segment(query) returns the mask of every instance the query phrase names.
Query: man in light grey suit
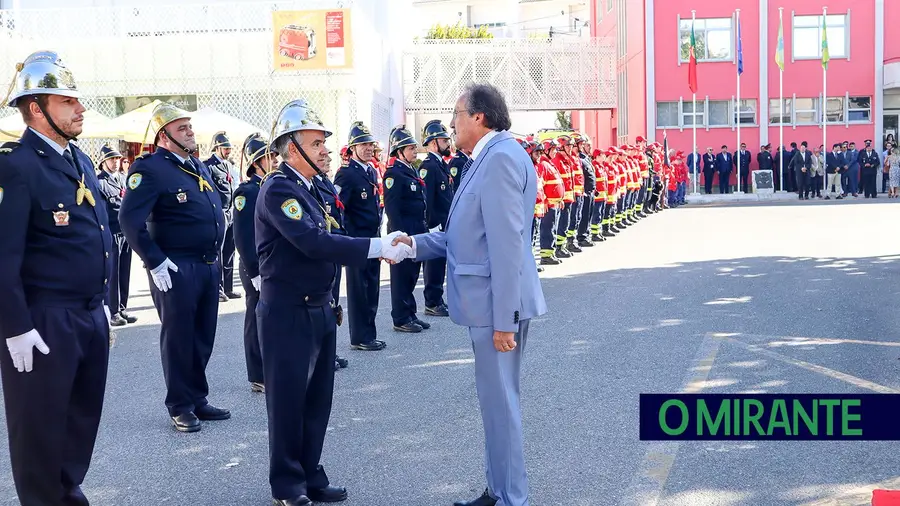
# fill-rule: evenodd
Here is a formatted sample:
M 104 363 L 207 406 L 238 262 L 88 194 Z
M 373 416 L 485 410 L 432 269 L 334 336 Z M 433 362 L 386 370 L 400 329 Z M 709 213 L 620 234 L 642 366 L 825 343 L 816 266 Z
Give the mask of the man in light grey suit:
M 446 256 L 448 265 L 447 292 L 450 317 L 454 323 L 468 327 L 475 357 L 476 386 L 484 426 L 487 488 L 481 496 L 472 501 L 454 503 L 458 506 L 528 506 L 528 488 L 524 457 L 519 397 L 520 367 L 530 319 L 545 313 L 546 307 L 531 248 L 532 222 L 537 180 L 530 157 L 507 131 L 511 125 L 507 106 L 501 93 L 491 85 L 477 84 L 469 86 L 458 100 L 451 124 L 458 149 L 473 151 L 471 158 L 463 168 L 460 185 L 452 201 L 446 231 L 397 238 L 412 248 L 411 253 L 416 262 Z

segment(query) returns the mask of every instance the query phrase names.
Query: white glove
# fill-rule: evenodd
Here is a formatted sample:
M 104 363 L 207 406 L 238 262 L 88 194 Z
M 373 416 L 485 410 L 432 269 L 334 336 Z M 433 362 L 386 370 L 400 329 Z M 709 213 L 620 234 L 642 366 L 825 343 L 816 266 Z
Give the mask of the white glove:
M 172 283 L 170 275 L 168 271 L 178 272 L 178 267 L 170 260 L 167 257 L 164 262 L 151 271 L 151 275 L 154 283 L 160 292 L 167 292 L 172 287 Z
M 109 324 L 111 321 L 111 313 L 109 307 L 106 305 L 104 305 L 104 310 L 107 321 Z
M 259 292 L 261 287 L 261 276 L 257 276 L 251 279 L 251 283 L 254 288 L 257 292 Z
M 395 238 L 407 235 L 398 231 L 381 238 L 382 244 L 382 258 L 383 258 L 393 263 L 398 263 L 408 258 L 412 257 L 412 249 L 404 243 L 398 243 L 396 246 L 392 245 Z
M 41 337 L 37 330 L 33 329 L 24 334 L 7 339 L 7 346 L 13 362 L 18 372 L 31 372 L 33 367 L 33 348 L 37 348 L 42 354 L 47 355 L 50 350 Z

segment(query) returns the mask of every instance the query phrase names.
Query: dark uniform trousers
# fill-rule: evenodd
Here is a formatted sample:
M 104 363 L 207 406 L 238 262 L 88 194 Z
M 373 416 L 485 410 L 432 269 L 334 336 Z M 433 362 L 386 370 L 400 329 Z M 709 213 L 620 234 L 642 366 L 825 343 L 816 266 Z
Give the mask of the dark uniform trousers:
M 347 302 L 348 307 L 347 312 L 351 344 L 371 343 L 376 337 L 376 326 L 375 322 L 379 304 L 381 263 L 379 259 L 369 259 L 363 267 L 346 266 Z M 335 283 L 338 287 L 340 280 L 340 270 Z
M 577 239 L 582 240 L 587 239 L 590 232 L 589 228 L 594 212 L 593 190 L 589 193 L 581 197 L 582 203 L 581 215 L 577 232 Z
M 239 275 L 245 294 L 244 338 L 244 345 L 248 382 L 264 383 L 264 377 L 262 363 L 262 357 L 260 349 L 260 342 L 257 329 L 256 310 L 260 295 L 253 285 L 251 279 L 242 262 L 239 262 Z
M 51 351 L 47 356 L 34 349 L 34 370 L 27 373 L 18 372 L 7 353 L 0 360 L 12 470 L 21 506 L 88 505 L 79 488 L 88 470 L 99 425 L 104 398 L 109 352 L 109 330 L 101 297 L 88 301 L 59 300 L 50 292 L 29 298 L 29 308 L 35 327 Z
M 558 213 L 556 246 L 560 247 L 565 245 L 570 219 L 573 209 L 573 203 L 565 202 L 563 208 Z
M 112 237 L 115 248 L 112 255 L 112 270 L 109 285 L 109 305 L 112 315 L 127 308 L 129 293 L 132 253 L 131 248 L 127 242 L 123 233 L 114 233 Z
M 584 196 L 575 196 L 575 202 L 571 205 L 570 212 L 570 216 L 568 228 L 568 233 L 567 237 L 574 237 L 581 221 L 583 208 Z
M 540 219 L 540 231 L 539 246 L 542 251 L 552 250 L 554 248 L 555 240 L 554 234 L 558 227 L 559 214 L 559 209 L 555 208 L 548 208 L 545 216 Z
M 414 320 L 417 310 L 417 305 L 414 290 L 418 282 L 423 262 L 418 262 L 408 259 L 390 266 L 390 281 L 392 304 L 391 315 L 395 326 L 402 326 Z
M 424 262 L 424 288 L 423 293 L 426 307 L 437 307 L 444 304 L 443 295 L 443 288 L 446 272 L 446 257 L 430 260 Z
M 148 276 L 152 298 L 161 322 L 160 342 L 163 371 L 167 389 L 165 403 L 171 416 L 177 416 L 207 405 L 208 385 L 205 372 L 214 344 L 219 300 L 218 287 L 220 276 L 219 264 L 175 258 L 171 260 L 178 266 L 178 272 L 171 272 L 172 288 L 165 292 L 159 292 L 148 270 Z
M 257 322 L 261 343 L 265 378 L 278 378 L 265 384 L 268 417 L 270 468 L 270 483 L 274 499 L 287 499 L 306 494 L 309 489 L 321 489 L 330 485 L 327 476 L 319 464 L 331 411 L 334 386 L 334 359 L 336 351 L 336 323 L 330 292 L 314 305 L 293 305 L 289 303 L 269 302 L 264 296 L 257 306 Z M 302 456 L 298 467 L 295 456 Z
M 222 283 L 222 287 L 225 292 L 233 292 L 234 284 L 234 277 L 233 279 L 235 248 L 234 229 L 233 223 L 226 226 L 220 257 L 221 265 Z

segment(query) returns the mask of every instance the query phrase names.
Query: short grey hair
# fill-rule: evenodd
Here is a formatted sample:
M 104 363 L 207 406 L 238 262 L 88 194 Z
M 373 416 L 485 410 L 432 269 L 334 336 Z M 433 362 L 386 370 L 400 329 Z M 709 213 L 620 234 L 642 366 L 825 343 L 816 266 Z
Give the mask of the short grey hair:
M 484 115 L 484 127 L 499 131 L 508 130 L 512 127 L 507 104 L 504 97 L 500 90 L 491 84 L 481 83 L 473 83 L 466 86 L 462 95 L 468 114 L 472 115 L 480 113 Z
M 291 143 L 291 137 L 294 133 L 289 133 L 291 134 L 286 134 L 276 139 L 273 145 L 274 151 L 283 159 L 281 160 L 286 160 L 289 155 L 289 147 Z

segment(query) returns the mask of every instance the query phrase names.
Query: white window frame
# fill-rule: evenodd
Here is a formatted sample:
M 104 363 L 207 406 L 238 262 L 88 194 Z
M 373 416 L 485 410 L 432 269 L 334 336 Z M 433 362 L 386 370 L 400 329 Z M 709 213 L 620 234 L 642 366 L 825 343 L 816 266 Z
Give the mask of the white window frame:
M 689 124 L 685 120 L 687 116 L 691 117 L 693 122 L 697 122 L 697 117 L 700 116 L 701 120 L 695 124 L 698 128 L 707 127 L 706 123 L 708 115 L 706 101 L 701 102 L 697 101 L 697 108 L 692 112 L 686 112 L 686 105 L 693 105 L 691 101 L 682 100 L 679 110 L 679 126 L 682 128 L 693 128 L 693 123 Z
M 819 110 L 819 97 L 802 97 L 798 98 L 793 96 L 792 125 L 798 126 L 821 125 L 821 116 Z M 797 103 L 798 100 L 812 100 L 812 108 L 810 109 L 805 108 L 803 109 L 798 108 Z M 807 114 L 812 113 L 813 120 L 809 122 L 799 122 L 797 118 L 798 114 Z
M 793 14 L 791 28 L 791 54 L 792 62 L 796 60 L 821 60 L 822 55 L 821 46 L 822 33 L 821 32 L 822 18 L 821 14 L 807 15 L 799 15 Z M 836 52 L 837 47 L 832 44 L 833 37 L 829 35 L 829 55 L 830 59 L 845 59 L 849 60 L 850 50 L 850 32 L 849 25 L 850 15 L 849 11 L 844 14 L 828 14 L 826 22 L 830 35 L 834 29 L 843 29 L 844 47 L 840 48 L 841 52 Z M 806 20 L 811 18 L 815 18 L 816 41 L 815 46 L 817 48 L 816 55 L 812 56 L 806 55 L 801 56 L 796 54 L 798 36 L 797 33 L 797 19 Z M 798 27 L 802 30 L 810 31 L 815 27 L 808 25 Z
M 733 111 L 733 99 L 728 99 L 724 100 L 706 100 L 706 112 L 707 114 L 705 118 L 707 128 L 731 127 L 731 124 L 728 119 L 730 111 Z M 711 119 L 713 115 L 711 111 L 713 108 L 720 106 L 724 107 L 724 112 L 725 122 L 721 124 L 717 123 L 713 124 Z
M 677 37 L 678 37 L 676 46 L 679 52 L 679 64 L 685 63 L 689 63 L 689 55 L 684 55 L 681 50 L 684 40 L 689 40 L 690 36 L 691 22 L 695 22 L 694 30 L 696 39 L 704 39 L 704 48 L 708 51 L 708 32 L 725 32 L 727 29 L 729 44 L 728 53 L 725 57 L 719 58 L 705 58 L 704 55 L 695 55 L 698 63 L 703 62 L 709 63 L 714 62 L 733 62 L 734 60 L 736 51 L 735 46 L 735 23 L 733 17 L 725 18 L 698 18 L 694 20 L 688 19 L 683 19 L 679 17 L 678 24 Z M 707 21 L 729 21 L 729 28 L 717 28 L 707 29 L 705 26 Z M 685 28 L 681 27 L 685 24 Z
M 868 124 L 872 122 L 872 97 L 868 96 L 851 96 L 847 91 L 845 102 L 846 107 L 845 114 L 845 124 Z M 864 98 L 869 100 L 869 108 L 856 108 L 850 107 L 851 100 Z M 857 119 L 858 120 L 851 119 L 851 113 L 865 112 L 869 118 L 861 120 Z
M 821 96 L 819 99 L 820 113 L 819 117 L 821 121 L 827 110 L 827 103 L 830 101 L 840 100 L 840 117 L 836 120 L 832 121 L 828 121 L 828 124 L 846 124 L 847 112 L 847 103 L 844 96 L 829 96 L 825 102 L 826 106 L 822 108 Z
M 607 7 L 606 12 L 612 12 L 614 3 L 613 4 L 613 0 L 606 0 L 607 4 Z
M 656 114 L 657 128 L 680 128 L 680 122 L 679 118 L 681 113 L 679 103 L 678 101 L 660 101 L 656 103 Z M 674 107 L 674 124 L 665 124 L 665 122 L 661 121 L 660 112 L 660 105 L 664 105 L 670 107 Z
M 745 127 L 758 126 L 758 101 L 754 98 L 749 98 L 747 99 L 741 99 L 741 109 L 740 113 L 741 117 L 746 118 L 749 114 L 752 120 L 750 123 L 740 122 L 741 127 Z M 731 120 L 732 124 L 736 126 L 738 123 L 738 113 L 736 101 L 732 111 Z M 751 104 L 752 104 L 752 110 L 748 110 Z
M 793 102 L 791 97 L 784 97 L 784 125 L 793 125 Z M 779 98 L 773 98 L 769 100 L 769 125 L 779 125 L 779 122 L 775 122 L 776 117 L 780 119 L 781 110 L 777 109 L 773 109 L 773 106 L 778 106 Z

